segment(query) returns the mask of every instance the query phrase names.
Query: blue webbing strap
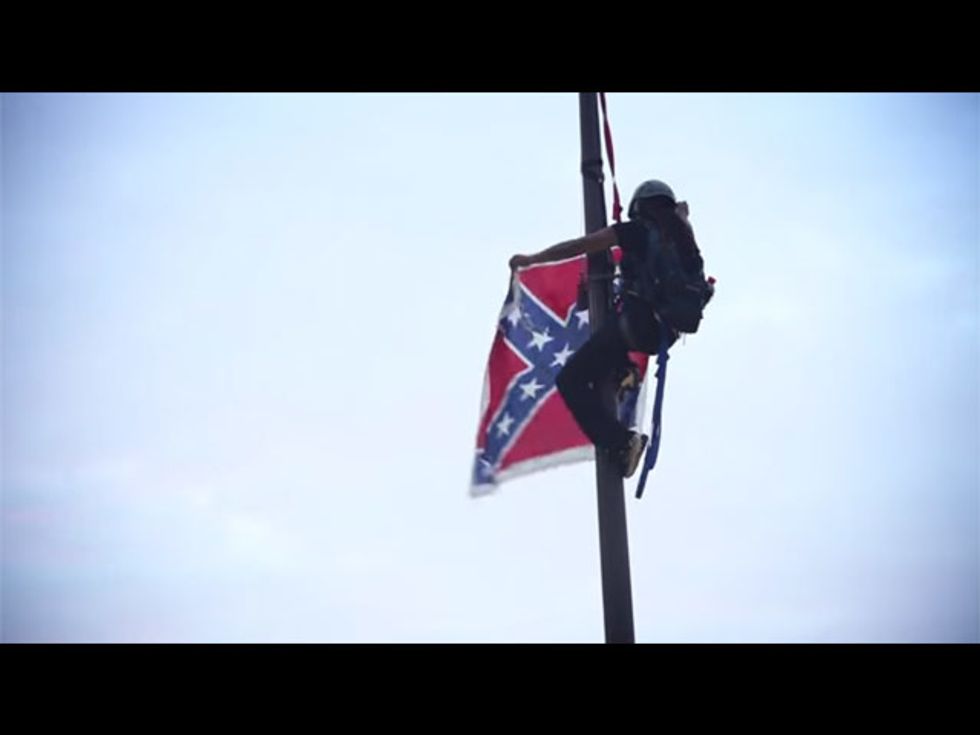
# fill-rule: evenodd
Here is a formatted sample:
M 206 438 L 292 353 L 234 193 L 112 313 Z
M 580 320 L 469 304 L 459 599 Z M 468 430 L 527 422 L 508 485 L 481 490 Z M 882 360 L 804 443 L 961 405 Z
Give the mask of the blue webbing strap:
M 658 369 L 656 375 L 658 381 L 653 412 L 651 433 L 643 468 L 639 480 L 636 493 L 636 498 L 641 498 L 643 493 L 648 473 L 655 465 L 659 449 L 661 433 L 661 414 L 668 356 L 669 331 L 665 325 L 661 324 L 662 337 L 659 352 L 657 358 Z

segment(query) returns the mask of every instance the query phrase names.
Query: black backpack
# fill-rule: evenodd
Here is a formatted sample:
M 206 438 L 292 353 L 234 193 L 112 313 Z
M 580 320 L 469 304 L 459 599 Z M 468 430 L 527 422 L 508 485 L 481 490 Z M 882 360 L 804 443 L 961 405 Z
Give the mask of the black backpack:
M 687 253 L 685 259 L 674 241 L 665 238 L 656 223 L 640 220 L 647 231 L 647 246 L 643 258 L 636 257 L 631 265 L 633 276 L 630 283 L 626 284 L 627 290 L 652 305 L 655 312 L 666 325 L 677 332 L 696 333 L 703 316 L 704 309 L 714 293 L 714 280 L 705 278 L 700 254 L 694 245 L 694 253 Z M 624 253 L 624 258 L 631 257 L 630 253 Z

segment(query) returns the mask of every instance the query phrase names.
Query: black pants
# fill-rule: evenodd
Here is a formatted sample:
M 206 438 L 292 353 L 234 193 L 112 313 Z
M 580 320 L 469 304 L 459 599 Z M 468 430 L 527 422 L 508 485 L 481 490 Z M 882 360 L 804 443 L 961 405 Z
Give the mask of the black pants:
M 587 342 L 575 352 L 556 378 L 556 385 L 566 404 L 584 433 L 597 447 L 620 451 L 628 442 L 632 432 L 617 420 L 615 416 L 603 409 L 599 389 L 603 383 L 618 374 L 624 374 L 629 364 L 627 352 L 638 351 L 653 355 L 660 351 L 660 325 L 655 319 L 649 306 L 634 297 L 626 296 L 622 315 L 611 315 L 601 329 L 591 336 Z M 676 341 L 676 335 L 671 335 L 669 345 Z

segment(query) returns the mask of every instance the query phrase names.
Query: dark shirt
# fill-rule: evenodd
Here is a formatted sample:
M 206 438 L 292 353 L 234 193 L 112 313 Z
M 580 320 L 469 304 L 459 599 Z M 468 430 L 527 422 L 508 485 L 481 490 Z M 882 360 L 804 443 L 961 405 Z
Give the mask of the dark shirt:
M 654 317 L 652 306 L 631 293 L 638 269 L 643 268 L 649 249 L 649 233 L 646 226 L 638 220 L 631 220 L 626 222 L 613 224 L 613 228 L 617 238 L 617 242 L 623 252 L 623 257 L 620 263 L 624 284 L 623 311 L 628 323 L 629 332 L 627 337 L 631 348 L 650 354 L 656 354 L 660 346 L 661 333 L 659 324 Z M 676 340 L 676 334 L 670 334 L 669 345 Z M 659 233 L 654 229 L 655 237 L 659 237 Z
M 644 265 L 648 250 L 648 242 L 649 232 L 647 228 L 641 221 L 631 220 L 626 222 L 613 224 L 613 229 L 616 235 L 617 242 L 623 252 L 623 257 L 620 265 L 625 287 L 630 290 L 637 277 L 638 272 Z M 659 233 L 654 229 L 655 236 L 659 237 Z
M 619 246 L 626 252 L 637 252 L 641 254 L 645 251 L 647 242 L 647 229 L 639 220 L 630 220 L 626 222 L 616 223 L 612 227 L 616 235 Z

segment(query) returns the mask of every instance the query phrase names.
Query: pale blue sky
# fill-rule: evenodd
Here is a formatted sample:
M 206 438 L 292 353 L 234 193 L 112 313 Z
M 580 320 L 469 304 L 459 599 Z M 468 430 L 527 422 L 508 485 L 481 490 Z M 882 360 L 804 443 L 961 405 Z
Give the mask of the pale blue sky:
M 507 281 L 507 259 L 582 233 L 577 94 L 447 94 L 298 94 L 3 95 L 2 100 L 3 509 L 2 638 L 6 641 L 602 641 L 603 632 L 593 465 L 582 463 L 511 481 L 490 498 L 470 499 L 468 489 L 484 366 Z M 978 625 L 978 218 L 980 163 L 977 94 L 624 94 L 608 95 L 623 197 L 645 178 L 664 178 L 686 201 L 717 293 L 700 332 L 673 350 L 660 459 L 642 501 L 627 499 L 637 641 L 978 641 Z

